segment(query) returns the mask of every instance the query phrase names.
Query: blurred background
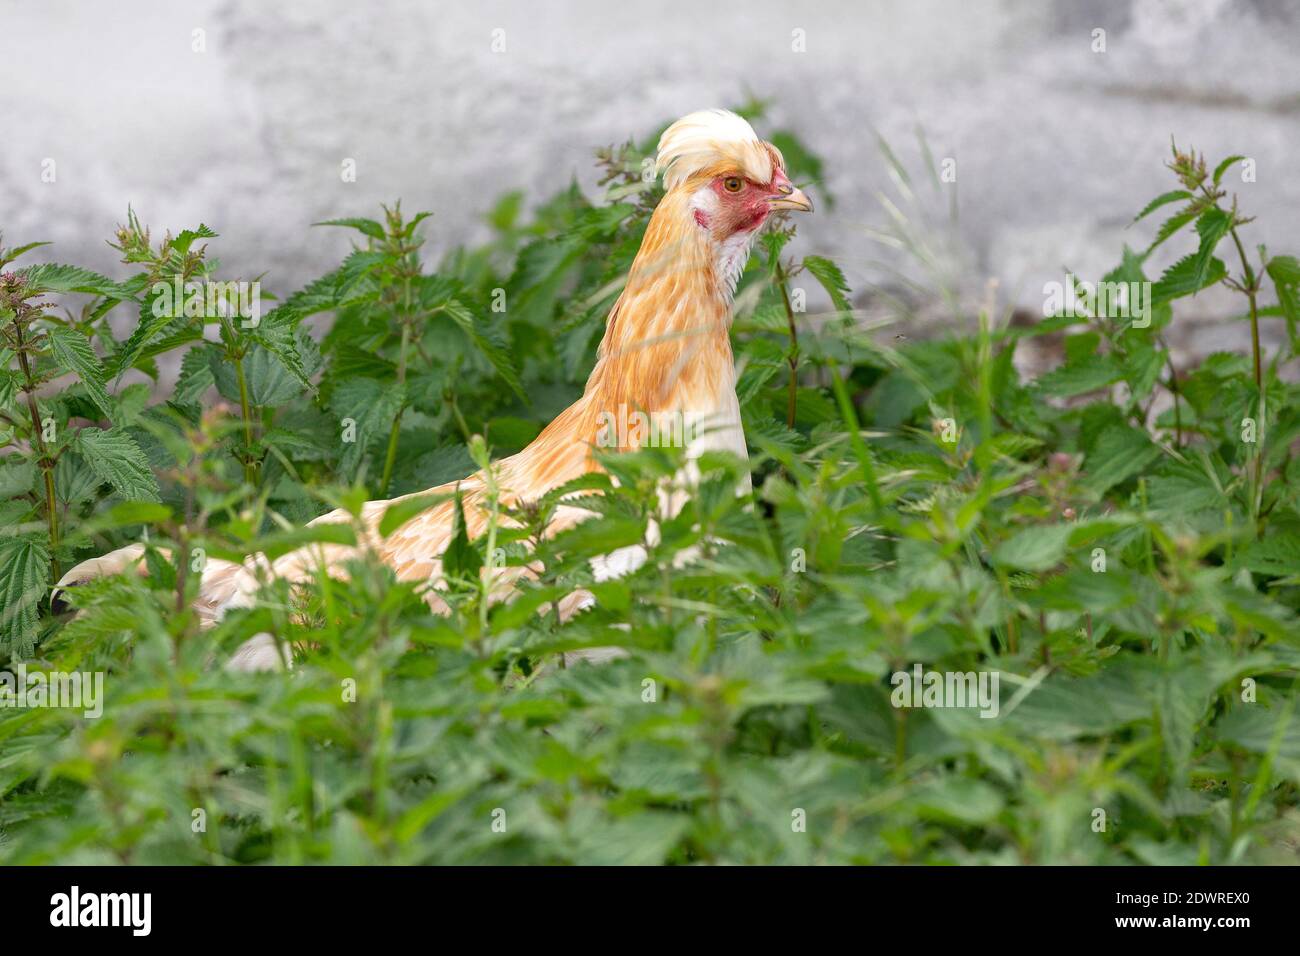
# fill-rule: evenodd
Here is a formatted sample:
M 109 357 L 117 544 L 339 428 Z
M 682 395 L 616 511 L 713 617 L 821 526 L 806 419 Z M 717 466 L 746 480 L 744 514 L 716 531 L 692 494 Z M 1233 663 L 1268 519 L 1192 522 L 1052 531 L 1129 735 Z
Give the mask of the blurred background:
M 597 198 L 594 149 L 647 135 L 691 109 L 769 101 L 759 133 L 790 129 L 826 161 L 818 215 L 799 222 L 801 250 L 835 256 L 867 311 L 904 304 L 901 334 L 919 334 L 987 301 L 1041 315 L 1044 282 L 1062 280 L 1065 268 L 1094 281 L 1117 263 L 1122 245 L 1145 246 L 1159 219 L 1126 228 L 1146 200 L 1173 187 L 1166 170 L 1171 135 L 1215 161 L 1234 152 L 1255 160 L 1253 183 L 1231 171 L 1225 182 L 1259 221 L 1254 236 L 1282 253 L 1300 251 L 1300 149 L 1300 5 L 1282 0 L 889 0 L 804 3 L 758 0 L 723 7 L 679 0 L 633 5 L 604 2 L 329 0 L 307 3 L 230 0 L 20 3 L 0 2 L 7 50 L 0 65 L 6 134 L 0 150 L 0 226 L 9 245 L 40 239 L 55 242 L 25 261 L 65 261 L 119 275 L 107 238 L 130 206 L 159 234 L 205 222 L 222 236 L 211 245 L 226 277 L 264 277 L 264 286 L 282 295 L 332 267 L 349 248 L 345 231 L 307 228 L 317 219 L 376 214 L 379 202 L 401 198 L 407 210 L 431 209 L 430 255 L 489 236 L 485 216 L 502 193 L 516 189 L 538 202 L 575 179 Z M 1246 328 L 1228 321 L 1232 298 L 1209 292 L 1190 303 L 1172 332 L 1176 355 L 1241 346 Z M 934 179 L 948 160 L 955 182 Z M 340 176 L 351 159 L 356 181 Z

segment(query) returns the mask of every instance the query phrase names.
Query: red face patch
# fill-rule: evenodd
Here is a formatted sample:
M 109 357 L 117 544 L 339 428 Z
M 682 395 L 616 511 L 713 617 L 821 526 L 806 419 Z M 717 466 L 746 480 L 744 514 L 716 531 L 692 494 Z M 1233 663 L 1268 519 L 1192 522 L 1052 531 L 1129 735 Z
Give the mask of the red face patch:
M 717 239 L 724 239 L 738 232 L 755 230 L 761 226 L 771 212 L 770 199 L 781 194 L 782 187 L 789 186 L 789 181 L 784 172 L 776 168 L 771 183 L 758 184 L 738 175 L 716 177 L 710 185 L 718 199 L 718 213 L 711 217 L 697 210 L 695 214 L 696 222 L 702 227 L 711 229 Z

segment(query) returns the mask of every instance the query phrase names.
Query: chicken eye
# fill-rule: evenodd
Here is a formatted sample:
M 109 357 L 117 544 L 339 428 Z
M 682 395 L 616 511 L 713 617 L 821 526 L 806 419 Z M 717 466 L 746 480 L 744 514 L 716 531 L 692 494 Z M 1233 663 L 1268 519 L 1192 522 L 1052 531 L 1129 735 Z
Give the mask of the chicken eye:
M 740 177 L 732 176 L 724 178 L 723 185 L 725 190 L 731 193 L 737 193 L 741 191 L 743 187 L 743 182 Z

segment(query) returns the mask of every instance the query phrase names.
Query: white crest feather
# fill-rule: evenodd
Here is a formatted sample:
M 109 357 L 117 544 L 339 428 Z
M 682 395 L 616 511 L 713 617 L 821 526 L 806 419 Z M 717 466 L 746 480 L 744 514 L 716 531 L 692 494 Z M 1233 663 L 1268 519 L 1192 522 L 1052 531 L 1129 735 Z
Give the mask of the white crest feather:
M 658 144 L 656 172 L 663 174 L 665 189 L 670 190 L 684 182 L 700 170 L 720 161 L 731 161 L 750 179 L 763 183 L 770 181 L 773 173 L 774 154 L 778 163 L 780 158 L 774 147 L 761 141 L 748 122 L 736 113 L 719 109 L 710 109 L 691 113 L 672 124 L 663 134 Z

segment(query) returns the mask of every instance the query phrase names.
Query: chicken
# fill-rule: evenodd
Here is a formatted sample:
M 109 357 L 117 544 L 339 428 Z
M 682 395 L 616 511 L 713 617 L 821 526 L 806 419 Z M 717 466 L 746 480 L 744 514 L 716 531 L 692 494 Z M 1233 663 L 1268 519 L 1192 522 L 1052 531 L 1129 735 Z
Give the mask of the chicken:
M 679 119 L 664 132 L 657 146 L 656 173 L 662 173 L 665 193 L 652 215 L 623 291 L 611 309 L 594 368 L 579 399 L 554 419 L 525 450 L 497 462 L 494 469 L 502 506 L 534 500 L 556 487 L 600 467 L 593 453 L 600 445 L 609 448 L 608 425 L 639 411 L 657 420 L 675 419 L 687 441 L 686 467 L 705 450 L 723 450 L 746 456 L 729 334 L 732 296 L 757 234 L 776 210 L 812 210 L 811 202 L 788 178 L 782 156 L 774 146 L 759 139 L 746 119 L 725 110 L 704 110 Z M 390 565 L 399 580 L 430 583 L 427 600 L 435 611 L 446 610 L 436 588 L 442 577 L 440 557 L 452 536 L 454 502 L 442 500 L 383 538 L 376 526 L 394 499 L 368 502 L 362 510 L 362 538 L 357 545 L 313 544 L 271 561 L 256 555 L 242 564 L 212 560 L 203 571 L 197 608 L 204 623 L 216 621 L 228 608 L 248 606 L 263 576 L 299 581 L 311 577 L 322 562 L 333 573 L 359 548 L 368 548 Z M 56 586 L 60 589 L 142 564 L 143 545 L 133 545 L 73 567 Z M 468 536 L 473 538 L 485 529 L 485 477 L 482 473 L 418 494 L 461 493 Z M 279 651 L 268 637 L 245 644 L 231 663 L 241 670 L 278 665 Z M 593 570 L 598 579 L 625 572 L 644 560 L 644 550 L 634 546 L 605 557 Z M 554 534 L 590 515 L 582 509 L 561 505 L 548 531 Z M 689 474 L 666 494 L 665 509 L 671 514 L 689 490 Z M 311 524 L 354 520 L 340 509 L 315 519 Z M 522 574 L 523 568 L 507 568 L 496 574 Z

